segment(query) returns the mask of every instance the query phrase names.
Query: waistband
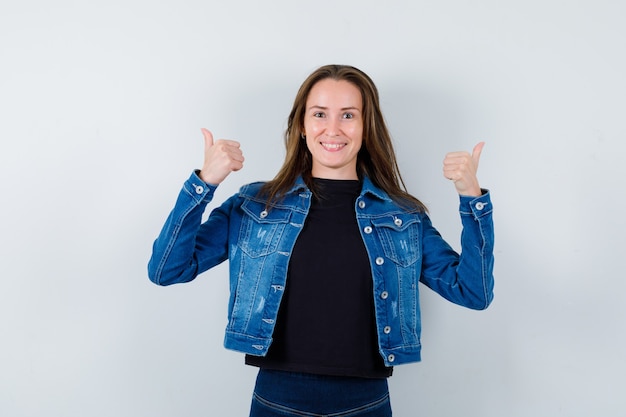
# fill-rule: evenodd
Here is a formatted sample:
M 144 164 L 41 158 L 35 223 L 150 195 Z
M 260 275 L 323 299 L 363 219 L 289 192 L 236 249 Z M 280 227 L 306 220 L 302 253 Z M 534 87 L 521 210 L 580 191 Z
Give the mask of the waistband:
M 364 415 L 374 409 L 385 406 L 389 407 L 389 394 L 387 378 L 365 378 L 333 376 L 260 369 L 257 378 L 254 394 L 254 399 L 266 407 L 274 409 L 287 415 L 301 416 L 351 416 Z

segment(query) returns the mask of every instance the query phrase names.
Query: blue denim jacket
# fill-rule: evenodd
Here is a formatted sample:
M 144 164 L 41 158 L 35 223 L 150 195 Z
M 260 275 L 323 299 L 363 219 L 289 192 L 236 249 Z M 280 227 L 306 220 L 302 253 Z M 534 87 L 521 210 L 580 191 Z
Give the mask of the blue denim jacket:
M 310 206 L 312 194 L 300 179 L 281 201 L 266 211 L 266 201 L 256 195 L 263 183 L 248 184 L 212 212 L 203 224 L 203 212 L 213 197 L 216 186 L 204 183 L 194 172 L 183 186 L 175 205 L 153 247 L 153 253 L 148 265 L 149 278 L 156 284 L 167 285 L 191 281 L 199 274 L 228 259 L 230 270 L 230 295 L 228 309 L 228 321 L 224 344 L 226 348 L 254 355 L 265 355 L 270 345 L 281 299 L 284 293 L 290 256 L 299 233 L 302 229 Z M 420 360 L 420 334 L 419 281 L 454 303 L 474 309 L 486 309 L 493 299 L 493 246 L 494 240 L 491 200 L 488 192 L 477 198 L 461 196 L 460 209 L 463 231 L 461 238 L 462 252 L 460 256 L 442 239 L 425 213 L 411 212 L 399 206 L 385 193 L 365 178 L 355 205 L 356 218 L 369 256 L 373 281 L 373 294 L 380 353 L 386 365 L 391 366 Z

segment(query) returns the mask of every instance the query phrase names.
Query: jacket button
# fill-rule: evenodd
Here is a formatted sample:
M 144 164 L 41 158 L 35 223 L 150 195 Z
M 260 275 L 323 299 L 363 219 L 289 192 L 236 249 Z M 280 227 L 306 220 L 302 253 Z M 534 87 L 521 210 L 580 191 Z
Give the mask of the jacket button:
M 395 355 L 393 354 L 389 354 L 387 359 L 388 359 L 389 362 L 394 362 L 395 358 Z
M 389 334 L 391 331 L 391 327 L 389 326 L 385 326 L 383 330 L 385 334 Z
M 372 227 L 368 226 L 367 225 L 364 229 L 364 231 L 367 235 L 368 234 L 372 233 Z
M 382 257 L 377 257 L 375 261 L 376 264 L 380 266 L 381 265 L 383 265 L 385 261 L 384 260 Z
M 266 210 L 264 210 L 260 213 L 260 217 L 263 218 L 267 217 L 268 213 Z
M 395 218 L 394 223 L 397 227 L 401 226 L 403 222 L 402 221 L 400 218 Z
M 380 295 L 380 296 L 383 300 L 387 299 L 389 294 L 388 293 L 387 291 L 383 291 Z
M 358 207 L 362 209 L 365 208 L 366 205 L 364 201 L 359 201 L 358 206 Z
M 485 206 L 485 203 L 481 202 L 477 202 L 479 203 L 476 203 L 475 208 L 478 210 L 483 210 Z
M 202 194 L 204 191 L 204 187 L 203 187 L 199 185 L 198 185 L 196 186 L 195 187 L 195 192 L 198 194 Z

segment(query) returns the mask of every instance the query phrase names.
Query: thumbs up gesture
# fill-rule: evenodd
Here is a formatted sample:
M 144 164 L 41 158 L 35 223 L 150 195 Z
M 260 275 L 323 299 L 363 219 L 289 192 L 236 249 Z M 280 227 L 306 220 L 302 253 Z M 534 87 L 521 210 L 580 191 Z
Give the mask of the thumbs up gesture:
M 208 130 L 203 128 L 202 131 L 204 138 L 205 145 L 203 166 L 199 175 L 202 180 L 207 183 L 216 185 L 221 183 L 231 172 L 240 170 L 243 166 L 244 159 L 239 142 L 232 140 L 227 140 L 223 139 L 214 141 L 212 133 Z
M 482 192 L 477 179 L 477 171 L 481 153 L 485 144 L 484 142 L 480 142 L 474 148 L 471 154 L 467 152 L 452 152 L 447 154 L 443 162 L 443 173 L 445 177 L 453 182 L 459 195 L 472 196 L 476 197 L 480 196 Z

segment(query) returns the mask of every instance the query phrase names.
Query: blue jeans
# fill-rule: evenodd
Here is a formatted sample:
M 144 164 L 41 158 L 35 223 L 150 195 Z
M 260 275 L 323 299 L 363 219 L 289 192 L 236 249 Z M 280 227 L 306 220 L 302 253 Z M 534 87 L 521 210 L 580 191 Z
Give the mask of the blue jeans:
M 261 369 L 258 374 L 252 401 L 250 417 L 354 417 L 392 417 L 388 387 L 386 379 L 373 379 L 316 375 L 301 373 L 296 373 Z

